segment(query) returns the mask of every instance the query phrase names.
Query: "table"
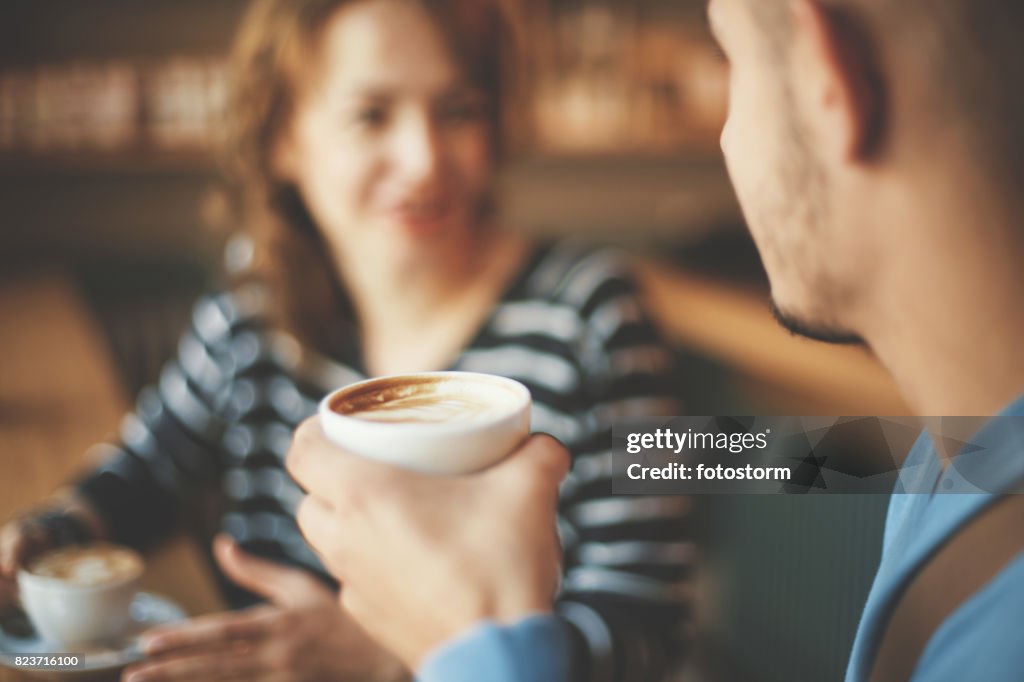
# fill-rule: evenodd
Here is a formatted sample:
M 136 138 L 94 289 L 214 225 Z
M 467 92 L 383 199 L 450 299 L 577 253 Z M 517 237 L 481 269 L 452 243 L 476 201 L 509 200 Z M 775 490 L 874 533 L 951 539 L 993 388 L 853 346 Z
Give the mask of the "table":
M 67 279 L 56 273 L 48 273 L 0 282 L 0 521 L 49 494 L 80 469 L 91 464 L 90 446 L 113 434 L 129 403 L 120 388 L 104 340 L 84 303 Z M 171 597 L 193 616 L 225 608 L 202 555 L 191 541 L 181 536 L 157 552 L 148 561 L 144 588 Z M 18 682 L 34 678 L 0 668 L 0 682 Z

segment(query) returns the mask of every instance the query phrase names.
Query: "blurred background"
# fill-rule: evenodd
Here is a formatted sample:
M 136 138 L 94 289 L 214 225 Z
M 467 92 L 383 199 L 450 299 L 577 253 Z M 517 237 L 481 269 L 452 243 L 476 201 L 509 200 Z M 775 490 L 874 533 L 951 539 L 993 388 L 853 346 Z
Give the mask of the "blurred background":
M 214 156 L 226 92 L 226 54 L 246 0 L 5 0 L 0 5 L 0 388 L 0 428 L 5 428 L 48 395 L 41 375 L 76 386 L 94 439 L 113 429 L 122 407 L 173 352 L 195 296 L 216 284 L 232 227 Z M 718 154 L 717 137 L 725 116 L 728 74 L 706 30 L 703 0 L 523 0 L 516 2 L 531 55 L 526 91 L 517 94 L 513 154 L 501 180 L 503 209 L 510 225 L 535 235 L 579 237 L 619 245 L 633 252 L 652 312 L 677 349 L 685 372 L 679 390 L 692 414 L 906 414 L 906 409 L 875 360 L 859 350 L 828 348 L 790 338 L 770 319 L 765 279 Z M 702 532 L 709 549 L 707 569 L 699 582 L 702 630 L 688 678 L 720 680 L 839 680 L 878 552 L 885 497 L 710 498 Z M 7 438 L 2 467 L 18 456 Z M 26 500 L 4 500 L 3 516 Z

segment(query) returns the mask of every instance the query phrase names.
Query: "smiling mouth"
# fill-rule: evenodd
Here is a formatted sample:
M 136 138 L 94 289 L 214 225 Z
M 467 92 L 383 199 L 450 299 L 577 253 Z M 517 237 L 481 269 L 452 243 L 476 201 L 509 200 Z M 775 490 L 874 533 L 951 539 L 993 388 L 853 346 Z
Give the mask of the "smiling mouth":
M 450 203 L 443 200 L 413 201 L 404 202 L 393 209 L 391 213 L 402 222 L 413 225 L 425 225 L 439 222 L 447 217 L 450 211 Z

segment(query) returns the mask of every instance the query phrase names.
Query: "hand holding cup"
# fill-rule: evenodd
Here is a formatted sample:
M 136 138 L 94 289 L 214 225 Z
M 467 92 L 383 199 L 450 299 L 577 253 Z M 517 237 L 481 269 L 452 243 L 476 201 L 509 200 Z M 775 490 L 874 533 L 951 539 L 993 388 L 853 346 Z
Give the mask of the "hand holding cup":
M 62 493 L 47 501 L 44 506 L 24 513 L 7 522 L 0 530 L 0 578 L 13 579 L 19 570 L 35 558 L 48 551 L 62 547 L 101 539 L 105 533 L 97 515 L 86 502 L 69 493 Z
M 15 604 L 17 594 L 16 577 L 18 572 L 34 559 L 47 552 L 64 546 L 96 539 L 100 534 L 99 526 L 90 510 L 82 503 L 70 498 L 59 497 L 49 502 L 46 507 L 22 514 L 6 523 L 0 530 L 0 613 Z
M 474 386 L 429 384 L 417 384 L 408 377 L 364 382 L 329 396 L 321 406 L 321 416 L 305 422 L 297 431 L 287 459 L 289 471 L 309 493 L 297 513 L 303 532 L 342 585 L 341 602 L 365 630 L 414 670 L 430 651 L 481 621 L 513 622 L 530 614 L 550 611 L 560 575 L 560 550 L 555 519 L 559 485 L 568 468 L 568 454 L 558 442 L 544 435 L 527 439 L 529 399 L 515 388 L 504 398 L 489 392 L 501 379 L 487 377 Z M 478 400 L 487 395 L 497 396 L 476 419 L 460 419 L 460 400 Z M 450 375 L 441 379 L 475 381 L 472 377 Z M 389 385 L 403 389 L 391 392 L 376 390 Z

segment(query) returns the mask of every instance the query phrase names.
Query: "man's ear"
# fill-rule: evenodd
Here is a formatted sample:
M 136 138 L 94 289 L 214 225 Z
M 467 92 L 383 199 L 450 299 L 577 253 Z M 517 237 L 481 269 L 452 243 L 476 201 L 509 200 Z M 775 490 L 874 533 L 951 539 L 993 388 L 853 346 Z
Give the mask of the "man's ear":
M 791 68 L 794 96 L 806 123 L 815 134 L 820 154 L 841 162 L 863 160 L 873 154 L 880 141 L 884 120 L 884 94 L 872 45 L 864 28 L 852 14 L 824 5 L 818 0 L 791 0 L 790 7 L 793 35 Z

